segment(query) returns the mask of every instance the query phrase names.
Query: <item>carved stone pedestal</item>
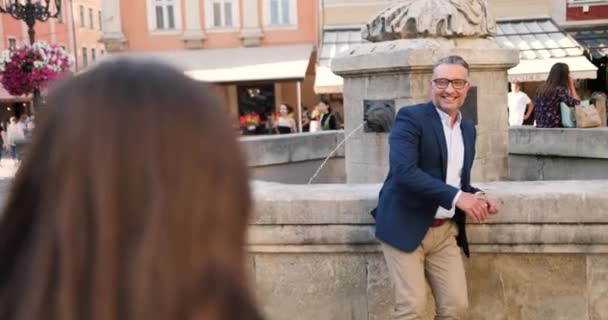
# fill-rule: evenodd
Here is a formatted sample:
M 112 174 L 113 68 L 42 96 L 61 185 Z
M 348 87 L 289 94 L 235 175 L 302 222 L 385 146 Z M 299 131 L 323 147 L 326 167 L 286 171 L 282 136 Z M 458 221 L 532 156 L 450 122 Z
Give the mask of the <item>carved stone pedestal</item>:
M 478 134 L 476 159 L 472 176 L 473 180 L 497 180 L 508 177 L 508 159 L 507 70 L 519 63 L 519 51 L 515 49 L 502 49 L 491 38 L 496 32 L 495 21 L 488 12 L 485 0 L 404 0 L 394 2 L 363 28 L 363 37 L 372 43 L 363 43 L 341 54 L 332 61 L 332 71 L 344 78 L 344 109 L 346 120 L 345 136 L 363 124 L 365 107 L 380 103 L 387 105 L 394 104 L 396 111 L 401 107 L 430 101 L 431 94 L 432 65 L 438 60 L 450 55 L 460 55 L 470 64 L 469 81 L 472 87 L 462 109 L 463 114 L 476 124 Z M 355 133 L 346 143 L 346 164 L 347 182 L 352 183 L 382 182 L 387 175 L 389 150 L 387 133 L 369 133 L 362 130 Z
M 519 52 L 515 50 L 502 49 L 491 39 L 454 39 L 436 38 L 434 39 L 406 39 L 360 45 L 333 60 L 332 71 L 344 78 L 344 90 L 345 136 L 364 122 L 364 105 L 374 100 L 393 100 L 396 109 L 410 105 L 429 101 L 431 97 L 432 64 L 439 59 L 449 55 L 461 55 L 470 65 L 469 81 L 472 87 L 463 110 L 464 115 L 476 123 L 477 135 L 476 158 L 472 177 L 474 181 L 484 181 L 499 180 L 508 177 L 508 129 L 507 96 L 508 89 L 507 70 L 519 62 Z M 348 183 L 383 182 L 388 171 L 388 137 L 386 133 L 370 133 L 359 130 L 346 143 L 346 170 Z

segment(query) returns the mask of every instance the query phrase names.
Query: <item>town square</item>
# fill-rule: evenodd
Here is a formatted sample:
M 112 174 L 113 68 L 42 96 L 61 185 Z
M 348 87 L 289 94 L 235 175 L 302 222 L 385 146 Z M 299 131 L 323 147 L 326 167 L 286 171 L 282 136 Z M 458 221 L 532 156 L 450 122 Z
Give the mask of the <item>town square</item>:
M 606 0 L 13 0 L 0 2 L 0 319 L 98 320 L 143 319 L 396 320 L 608 320 L 608 12 Z

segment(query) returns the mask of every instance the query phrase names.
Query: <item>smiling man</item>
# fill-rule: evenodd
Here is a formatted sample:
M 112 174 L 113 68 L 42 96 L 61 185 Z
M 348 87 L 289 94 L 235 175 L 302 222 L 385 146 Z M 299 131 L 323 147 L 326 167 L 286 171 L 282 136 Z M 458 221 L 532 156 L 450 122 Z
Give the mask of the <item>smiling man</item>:
M 382 242 L 382 248 L 395 289 L 395 320 L 423 319 L 427 301 L 425 281 L 428 280 L 436 302 L 436 320 L 462 319 L 468 305 L 466 278 L 459 246 L 469 255 L 465 229 L 466 217 L 475 222 L 484 222 L 489 215 L 498 212 L 495 201 L 470 185 L 471 169 L 475 155 L 476 130 L 473 124 L 462 117 L 460 110 L 470 87 L 468 80 L 468 63 L 460 56 L 450 56 L 439 60 L 433 67 L 432 87 L 432 101 L 424 104 L 403 107 L 399 111 L 389 137 L 390 151 L 389 173 L 380 192 L 379 202 L 376 211 L 376 237 Z

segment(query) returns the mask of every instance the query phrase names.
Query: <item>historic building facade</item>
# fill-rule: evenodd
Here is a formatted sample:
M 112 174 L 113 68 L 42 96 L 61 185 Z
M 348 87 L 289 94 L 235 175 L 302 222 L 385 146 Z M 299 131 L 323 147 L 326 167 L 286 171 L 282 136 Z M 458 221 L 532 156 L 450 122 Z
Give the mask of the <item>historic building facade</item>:
M 313 91 L 315 51 L 319 38 L 319 2 L 315 0 L 103 0 L 103 33 L 102 40 L 108 52 L 120 52 L 129 55 L 159 59 L 175 65 L 195 79 L 211 83 L 234 117 L 253 112 L 262 116 L 262 120 L 277 110 L 280 103 L 288 103 L 296 110 L 295 115 L 299 118 L 301 107 L 315 104 L 315 95 Z
M 100 41 L 102 34 L 102 0 L 69 0 L 69 10 L 73 18 L 72 28 L 71 31 L 74 44 L 75 69 L 78 71 L 82 70 L 97 60 L 105 54 L 105 47 Z

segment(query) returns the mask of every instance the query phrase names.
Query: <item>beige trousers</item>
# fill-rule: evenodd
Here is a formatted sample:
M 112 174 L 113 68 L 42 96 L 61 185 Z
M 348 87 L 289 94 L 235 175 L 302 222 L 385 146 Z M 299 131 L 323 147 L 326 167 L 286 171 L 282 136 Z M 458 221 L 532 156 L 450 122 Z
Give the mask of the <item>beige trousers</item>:
M 462 319 L 468 305 L 467 287 L 463 263 L 460 249 L 456 243 L 457 227 L 452 223 L 446 223 L 438 227 L 431 227 L 425 236 L 421 244 L 415 251 L 408 253 L 382 243 L 382 249 L 386 260 L 389 273 L 395 288 L 395 302 L 394 319 L 403 320 L 418 320 L 425 319 L 426 300 L 426 291 L 425 278 L 428 279 L 436 304 L 436 313 L 435 320 L 447 320 Z

